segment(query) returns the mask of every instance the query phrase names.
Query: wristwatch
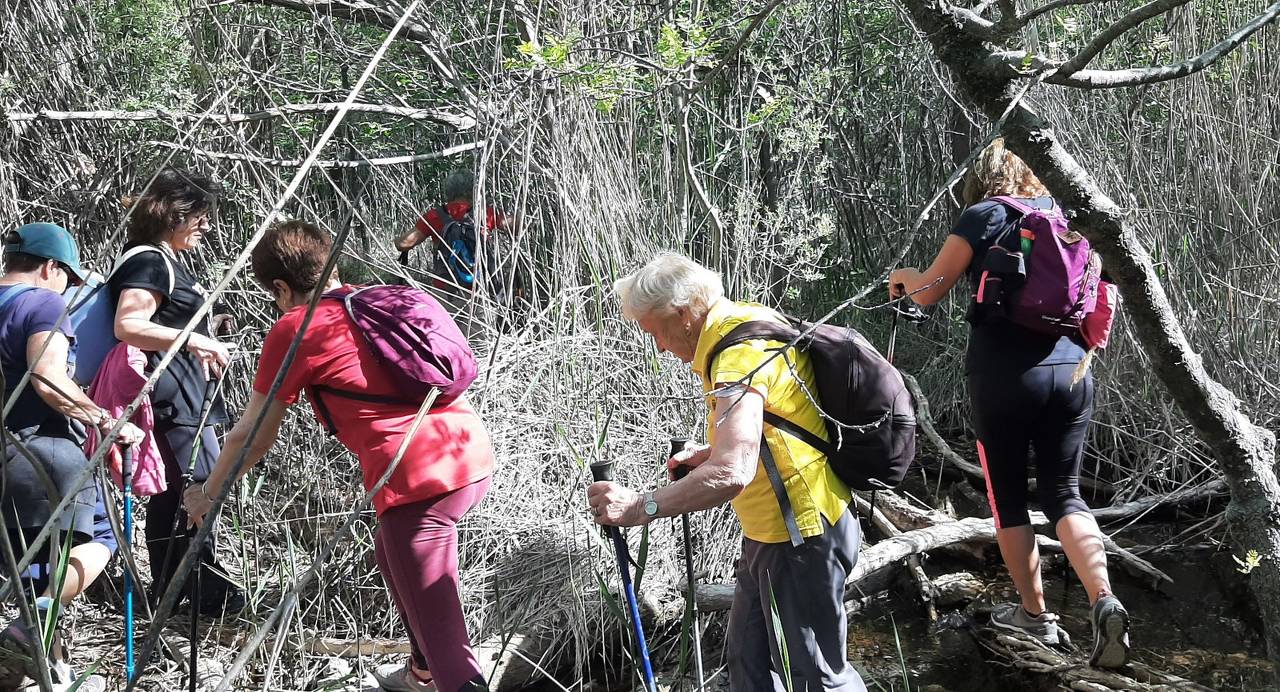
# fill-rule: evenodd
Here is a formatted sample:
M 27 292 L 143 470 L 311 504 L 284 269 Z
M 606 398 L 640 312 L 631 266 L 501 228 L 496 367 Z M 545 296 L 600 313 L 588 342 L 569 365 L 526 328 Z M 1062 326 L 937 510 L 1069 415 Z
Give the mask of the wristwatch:
M 652 519 L 657 517 L 659 509 L 658 504 L 655 499 L 653 492 L 648 492 L 643 495 L 644 503 L 643 509 L 647 517 Z

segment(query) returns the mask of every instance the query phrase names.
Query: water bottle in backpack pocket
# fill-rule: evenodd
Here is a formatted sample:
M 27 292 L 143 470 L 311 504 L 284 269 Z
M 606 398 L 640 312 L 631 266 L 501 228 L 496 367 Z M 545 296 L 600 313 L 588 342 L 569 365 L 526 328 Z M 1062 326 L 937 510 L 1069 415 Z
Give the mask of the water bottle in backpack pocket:
M 1059 336 L 1079 334 L 1084 318 L 1096 308 L 1101 274 L 1101 262 L 1087 240 L 1079 233 L 1069 228 L 1067 221 L 1056 206 L 1052 209 L 1038 209 L 1014 198 L 1001 196 L 990 199 L 1022 215 L 1017 224 L 997 238 L 983 259 L 982 272 L 971 303 L 970 320 L 976 324 L 989 317 L 998 316 L 1038 332 Z M 1018 250 L 1010 250 L 1002 244 L 1014 227 L 1019 233 Z

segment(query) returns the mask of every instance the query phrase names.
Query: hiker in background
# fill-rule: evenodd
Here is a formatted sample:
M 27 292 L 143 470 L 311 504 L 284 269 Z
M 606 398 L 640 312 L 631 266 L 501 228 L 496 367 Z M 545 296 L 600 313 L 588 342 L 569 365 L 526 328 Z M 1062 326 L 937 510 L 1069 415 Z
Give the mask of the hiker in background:
M 719 275 L 681 255 L 663 252 L 638 271 L 615 283 L 624 314 L 654 338 L 658 348 L 689 364 L 700 377 L 711 408 L 707 433 L 711 445 L 685 451 L 668 460 L 669 469 L 682 465 L 692 468 L 684 478 L 644 494 L 610 481 L 590 485 L 587 500 L 598 524 L 631 527 L 731 502 L 744 534 L 727 634 L 728 669 L 731 690 L 774 690 L 785 672 L 774 634 L 786 637 L 794 690 L 857 692 L 867 688 L 847 658 L 844 582 L 856 562 L 861 539 L 857 518 L 849 509 L 852 495 L 820 451 L 772 426 L 763 427 L 764 412 L 773 412 L 826 440 L 826 424 L 804 389 L 816 391 L 813 365 L 805 352 L 788 348 L 786 359 L 768 357 L 785 343 L 761 340 L 728 346 L 708 364 L 706 359 L 718 342 L 738 325 L 755 320 L 786 322 L 779 314 L 761 305 L 725 299 Z M 799 535 L 794 546 L 781 506 L 761 459 L 770 455 L 781 477 Z M 783 633 L 771 632 L 771 602 L 775 602 Z
M 178 255 L 198 247 L 210 229 L 209 216 L 220 188 L 209 178 L 180 169 L 167 168 L 160 171 L 138 200 L 129 218 L 127 250 L 143 245 L 154 250 L 136 253 L 117 267 L 108 280 L 111 301 L 116 307 L 114 319 L 115 337 L 147 354 L 148 371 L 156 366 L 206 300 L 206 291 L 191 271 L 178 260 Z M 175 534 L 185 475 L 194 460 L 192 478 L 197 481 L 205 479 L 220 449 L 214 427 L 228 421 L 220 393 L 205 407 L 206 392 L 229 362 L 231 346 L 212 337 L 208 318 L 199 323 L 160 377 L 150 395 L 156 443 L 165 467 L 166 490 L 148 498 L 145 534 L 154 598 L 161 597 L 188 547 L 188 536 L 181 529 Z M 200 614 L 213 617 L 240 611 L 245 605 L 244 593 L 218 569 L 213 535 L 198 551 L 204 566 L 198 602 L 193 605 Z
M 449 173 L 443 184 L 443 204 L 429 210 L 418 219 L 413 230 L 396 240 L 395 247 L 401 254 L 402 264 L 407 260 L 407 253 L 430 237 L 432 244 L 432 262 L 433 286 L 449 298 L 450 308 L 456 312 L 475 287 L 477 271 L 494 273 L 484 279 L 487 290 L 500 304 L 510 305 L 508 293 L 518 292 L 519 286 L 508 286 L 514 267 L 510 261 L 500 262 L 493 246 L 497 241 L 493 230 L 515 231 L 518 226 L 516 219 L 490 206 L 485 209 L 485 225 L 478 229 L 473 211 L 474 176 L 470 171 L 458 169 Z
M 1050 644 L 1058 642 L 1058 616 L 1046 611 L 1037 546 L 1028 513 L 1027 467 L 1029 445 L 1035 448 L 1038 498 L 1089 598 L 1094 636 L 1091 664 L 1107 667 L 1123 666 L 1128 656 L 1127 613 L 1110 588 L 1102 533 L 1078 489 L 1086 433 L 1091 419 L 1094 390 L 1091 374 L 1084 371 L 1082 381 L 1072 387 L 1072 376 L 1087 352 L 1080 333 L 1062 336 L 1036 331 L 985 307 L 1008 278 L 988 265 L 988 254 L 1022 253 L 1028 261 L 1031 244 L 1053 242 L 1047 238 L 1033 239 L 1020 223 L 1031 210 L 1056 210 L 1056 203 L 1029 167 L 998 138 L 981 152 L 965 179 L 963 196 L 967 206 L 930 268 L 922 272 L 912 268 L 896 269 L 890 276 L 890 296 L 908 295 L 920 305 L 931 305 L 942 299 L 963 275 L 968 275 L 974 295 L 969 318 L 972 325 L 965 363 L 979 456 L 984 473 L 1001 553 L 1022 603 L 998 606 L 992 613 L 993 626 L 1021 631 Z M 1026 271 L 1027 286 L 1038 279 Z
M 226 445 L 206 483 L 193 485 L 186 493 L 185 506 L 191 519 L 201 522 L 244 449 L 246 473 L 276 442 L 286 410 L 305 388 L 317 418 L 358 458 L 366 491 L 373 489 L 395 458 L 423 402 L 408 402 L 398 393 L 397 379 L 405 376 L 373 355 L 373 330 L 358 331 L 342 300 L 320 300 L 280 388 L 269 402 L 266 398 L 308 311 L 307 306 L 316 290 L 341 298 L 355 289 L 341 284 L 337 275 L 321 276 L 333 246 L 329 235 L 308 222 L 290 221 L 271 227 L 251 253 L 254 278 L 272 295 L 283 314 L 266 336 L 248 405 L 226 440 Z M 383 666 L 375 674 L 384 690 L 487 690 L 467 633 L 458 590 L 457 522 L 482 499 L 488 489 L 494 461 L 488 433 L 465 396 L 441 403 L 441 398 L 429 410 L 387 483 L 372 497 L 379 523 L 374 546 L 379 567 L 408 632 L 413 654 L 409 664 Z M 419 290 L 411 293 L 429 301 L 440 321 L 433 332 L 466 344 L 439 304 Z M 258 435 L 249 439 L 252 427 L 266 409 Z
M 57 527 L 40 550 L 57 552 L 68 532 L 72 543 L 60 592 L 55 593 L 57 559 L 33 563 L 23 586 L 34 596 L 37 618 L 46 622 L 56 599 L 65 606 L 81 593 L 102 573 L 116 546 L 98 489 L 91 478 L 81 478 L 90 467 L 81 446 L 84 425 L 106 433 L 118 422 L 88 399 L 68 375 L 75 335 L 66 315 L 66 304 L 60 294 L 70 285 L 84 281 L 77 245 L 69 232 L 53 223 L 32 223 L 4 236 L 4 274 L 0 278 L 0 355 L 5 383 L 4 403 L 10 410 L 3 423 L 19 444 L 6 447 L 0 493 L 0 505 L 16 557 L 20 557 L 51 519 Z M 0 687 L 15 687 L 24 670 L 4 653 L 30 657 L 35 635 L 30 625 L 15 620 L 0 635 Z M 77 680 L 70 667 L 65 636 L 59 626 L 48 652 L 54 690 L 68 690 Z M 123 423 L 116 442 L 127 445 L 137 444 L 142 435 L 132 424 Z M 105 690 L 105 680 L 90 675 L 77 688 L 90 692 Z M 75 499 L 55 520 L 52 513 L 61 498 L 69 495 Z M 52 497 L 44 481 L 52 482 L 58 498 Z M 18 387 L 29 370 L 29 381 Z

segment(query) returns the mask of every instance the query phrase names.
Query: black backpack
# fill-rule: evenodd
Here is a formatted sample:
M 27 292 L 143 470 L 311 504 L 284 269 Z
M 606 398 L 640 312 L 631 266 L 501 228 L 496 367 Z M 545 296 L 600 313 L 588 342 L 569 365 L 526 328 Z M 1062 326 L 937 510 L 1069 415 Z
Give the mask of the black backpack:
M 851 328 L 828 324 L 814 325 L 788 316 L 789 325 L 771 321 L 746 321 L 724 336 L 711 350 L 707 358 L 705 372 L 710 373 L 715 358 L 727 347 L 751 340 L 764 339 L 794 345 L 809 356 L 815 374 L 816 402 L 827 426 L 829 442 L 798 425 L 766 410 L 763 421 L 796 437 L 825 454 L 837 476 L 851 488 L 861 490 L 892 489 L 902 482 L 915 455 L 916 433 L 915 402 L 900 373 L 860 334 Z M 761 440 L 761 457 L 780 504 L 793 545 L 801 541 L 789 500 L 768 446 Z

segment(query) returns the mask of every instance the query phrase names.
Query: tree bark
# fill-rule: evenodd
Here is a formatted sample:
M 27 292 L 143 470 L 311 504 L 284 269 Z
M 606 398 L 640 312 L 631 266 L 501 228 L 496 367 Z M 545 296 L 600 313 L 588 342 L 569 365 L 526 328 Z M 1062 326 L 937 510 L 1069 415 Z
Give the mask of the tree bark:
M 994 121 L 1014 105 L 1004 129 L 1007 146 L 1029 164 L 1066 212 L 1072 224 L 1096 248 L 1125 299 L 1125 311 L 1157 377 L 1161 380 L 1200 438 L 1213 452 L 1232 493 L 1227 515 L 1238 551 L 1256 550 L 1263 559 L 1250 573 L 1250 582 L 1264 622 L 1269 658 L 1280 676 L 1280 556 L 1280 487 L 1275 474 L 1275 434 L 1254 424 L 1243 411 L 1236 397 L 1208 374 L 1199 354 L 1192 348 L 1163 289 L 1148 254 L 1120 208 L 1058 140 L 1049 124 L 1025 104 L 1013 102 L 1016 85 L 1007 74 L 997 74 L 986 69 L 993 51 L 978 38 L 963 32 L 949 5 L 937 0 L 908 0 L 904 3 L 918 28 L 924 33 L 939 60 L 947 66 L 963 94 Z

